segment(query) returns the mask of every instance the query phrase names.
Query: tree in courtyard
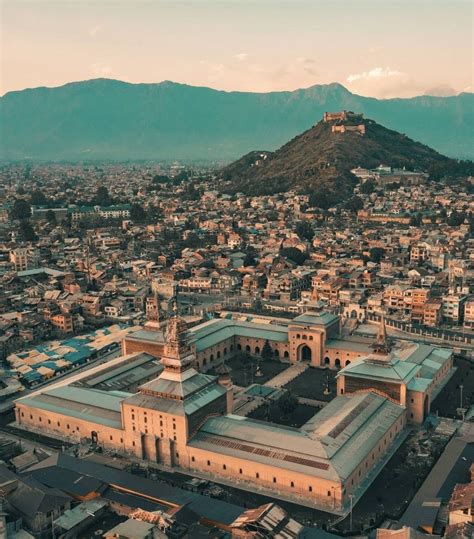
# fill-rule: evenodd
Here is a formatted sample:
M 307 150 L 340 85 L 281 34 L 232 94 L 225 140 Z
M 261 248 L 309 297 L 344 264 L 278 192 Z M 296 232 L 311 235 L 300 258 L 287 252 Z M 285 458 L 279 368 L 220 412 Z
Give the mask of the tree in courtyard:
M 283 415 L 287 416 L 295 410 L 298 404 L 298 400 L 296 396 L 289 391 L 287 391 L 278 399 L 278 405 Z
M 262 359 L 269 359 L 273 357 L 273 354 L 272 349 L 269 343 L 268 338 L 265 342 L 263 348 L 262 346 L 262 351 L 261 353 Z

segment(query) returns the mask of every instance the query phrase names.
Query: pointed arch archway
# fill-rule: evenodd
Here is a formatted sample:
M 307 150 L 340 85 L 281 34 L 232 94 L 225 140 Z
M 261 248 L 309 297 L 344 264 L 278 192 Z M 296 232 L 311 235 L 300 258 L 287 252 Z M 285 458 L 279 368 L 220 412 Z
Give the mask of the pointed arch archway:
M 311 362 L 312 358 L 312 352 L 311 348 L 307 345 L 306 344 L 302 344 L 298 349 L 298 360 L 301 361 L 306 361 Z

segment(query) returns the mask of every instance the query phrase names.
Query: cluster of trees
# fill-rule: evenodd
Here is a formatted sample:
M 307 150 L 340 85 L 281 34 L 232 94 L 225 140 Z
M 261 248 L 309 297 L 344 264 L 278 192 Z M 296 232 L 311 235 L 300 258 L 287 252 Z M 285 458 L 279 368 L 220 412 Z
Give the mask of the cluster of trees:
M 21 198 L 15 200 L 11 212 L 11 218 L 19 221 L 19 229 L 20 235 L 23 240 L 28 242 L 32 242 L 37 241 L 38 238 L 33 227 L 30 222 L 31 214 L 31 206 L 27 200 Z
M 313 239 L 314 235 L 314 231 L 311 225 L 308 221 L 301 221 L 296 224 L 295 230 L 300 239 L 303 240 L 311 241 Z

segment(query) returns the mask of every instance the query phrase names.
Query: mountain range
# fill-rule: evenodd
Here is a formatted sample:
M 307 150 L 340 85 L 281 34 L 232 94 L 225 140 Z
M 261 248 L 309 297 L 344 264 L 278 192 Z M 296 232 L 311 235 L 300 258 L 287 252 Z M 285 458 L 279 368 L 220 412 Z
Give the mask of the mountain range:
M 230 161 L 256 148 L 273 151 L 291 138 L 314 125 L 325 111 L 352 110 L 360 113 L 454 158 L 474 158 L 474 94 L 464 93 L 450 97 L 421 96 L 408 99 L 389 99 L 383 100 L 355 95 L 339 84 L 318 85 L 305 89 L 269 93 L 229 92 L 168 82 L 153 84 L 133 84 L 107 79 L 96 79 L 88 81 L 71 83 L 55 88 L 43 87 L 10 92 L 0 98 L 0 160 L 32 159 L 43 160 L 173 160 Z

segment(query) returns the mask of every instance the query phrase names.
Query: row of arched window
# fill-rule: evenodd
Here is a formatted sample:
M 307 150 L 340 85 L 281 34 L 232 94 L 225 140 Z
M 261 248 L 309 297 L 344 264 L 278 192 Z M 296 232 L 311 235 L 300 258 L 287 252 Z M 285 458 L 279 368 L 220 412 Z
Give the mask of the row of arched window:
M 304 334 L 302 335 L 298 333 L 296 336 L 297 339 L 308 340 L 312 341 L 313 340 L 313 336 L 311 335 L 308 336 Z

